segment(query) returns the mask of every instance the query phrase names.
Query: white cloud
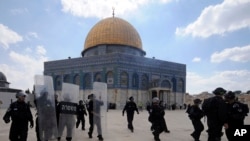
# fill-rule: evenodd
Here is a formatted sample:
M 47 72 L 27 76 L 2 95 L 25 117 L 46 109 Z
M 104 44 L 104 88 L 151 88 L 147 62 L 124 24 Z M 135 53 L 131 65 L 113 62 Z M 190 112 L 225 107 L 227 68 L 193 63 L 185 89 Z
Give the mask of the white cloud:
M 14 31 L 10 29 L 6 26 L 2 24 L 0 24 L 0 47 L 1 45 L 4 49 L 8 49 L 9 48 L 9 44 L 14 44 L 18 42 L 23 41 L 22 35 L 21 37 L 18 33 L 17 33 Z
M 117 15 L 122 15 L 126 13 L 131 12 L 139 8 L 140 6 L 148 4 L 152 2 L 155 2 L 168 3 L 174 0 L 157 0 L 159 1 L 151 0 L 123 0 L 119 1 L 115 0 L 89 0 L 61 0 L 62 8 L 63 6 L 62 11 L 66 13 L 70 13 L 75 16 L 84 17 L 96 17 L 101 18 L 110 17 L 112 13 L 112 7 L 116 8 L 115 13 Z
M 112 7 L 119 10 L 115 10 L 115 14 L 122 14 L 125 12 L 132 11 L 136 9 L 137 9 L 138 6 L 148 2 L 148 0 L 140 0 L 136 1 L 132 0 L 125 0 L 121 1 L 113 0 L 105 0 L 107 1 L 99 0 L 90 0 L 92 1 L 86 0 L 61 0 L 63 6 L 63 10 L 64 12 L 68 12 L 75 16 L 86 17 L 96 17 L 101 18 L 109 16 L 111 16 L 112 12 Z
M 198 57 L 194 57 L 196 58 L 193 58 L 192 62 L 200 62 L 201 60 L 202 59 Z
M 41 46 L 37 46 L 35 51 L 32 51 L 30 48 L 28 49 L 30 53 L 28 54 L 21 54 L 14 51 L 9 52 L 9 57 L 11 58 L 12 62 L 7 64 L 0 64 L 0 70 L 6 75 L 7 79 L 11 84 L 10 87 L 12 88 L 16 88 L 24 90 L 28 89 L 33 89 L 34 80 L 34 76 L 37 74 L 43 74 L 43 64 L 46 60 L 47 62 L 47 57 L 45 56 L 46 50 Z
M 222 87 L 228 90 L 233 90 L 231 91 L 237 90 L 241 90 L 244 92 L 250 90 L 250 85 L 249 87 L 250 81 L 250 71 L 248 70 L 235 70 L 231 71 L 227 71 L 217 72 L 212 75 L 213 76 L 205 77 L 201 76 L 193 72 L 187 72 L 187 83 L 186 88 L 187 86 L 187 92 L 191 94 L 198 94 L 205 91 L 212 92 L 215 88 L 220 87 Z
M 25 36 L 25 40 L 31 41 L 31 40 L 35 39 L 39 39 L 39 37 L 37 33 L 35 32 L 28 32 Z
M 11 13 L 14 15 L 19 15 L 24 13 L 28 13 L 28 9 L 26 8 L 19 8 L 17 9 L 11 9 Z
M 176 30 L 176 34 L 179 35 L 190 35 L 205 38 L 215 34 L 223 35 L 226 33 L 235 31 L 244 28 L 250 27 L 250 0 L 224 0 L 224 2 L 220 4 L 212 6 L 209 6 L 204 9 L 198 19 L 184 28 L 177 28 Z
M 250 60 L 250 45 L 246 45 L 248 46 L 238 47 L 228 48 L 223 50 L 220 52 L 216 52 L 211 55 L 211 62 L 214 63 L 218 63 L 228 60 L 236 62 L 249 62 Z
M 37 46 L 36 50 L 37 54 L 42 55 L 42 56 L 46 54 L 46 50 L 43 46 L 39 45 L 40 46 Z

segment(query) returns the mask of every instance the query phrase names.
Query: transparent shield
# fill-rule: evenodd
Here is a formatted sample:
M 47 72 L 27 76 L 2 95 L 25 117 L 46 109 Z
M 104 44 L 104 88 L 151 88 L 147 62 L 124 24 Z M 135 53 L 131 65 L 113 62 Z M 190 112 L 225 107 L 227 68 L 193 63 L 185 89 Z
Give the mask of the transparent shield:
M 37 110 L 37 117 L 38 127 L 39 137 L 41 141 L 43 141 L 57 138 L 57 130 L 56 111 L 54 94 L 53 81 L 51 76 L 36 75 L 35 78 L 35 102 Z
M 79 86 L 77 85 L 67 83 L 63 83 L 62 86 L 61 100 L 59 106 L 59 110 L 60 114 L 59 121 L 58 136 L 62 138 L 73 138 L 75 132 L 75 128 L 77 107 L 79 92 Z
M 94 126 L 96 126 L 97 131 L 98 135 L 103 135 L 105 136 L 107 129 L 107 109 L 108 111 L 107 103 L 108 105 L 107 96 L 107 84 L 105 83 L 98 82 L 94 82 L 93 85 L 93 93 L 95 96 L 95 98 L 93 100 L 93 107 L 94 117 L 93 115 Z

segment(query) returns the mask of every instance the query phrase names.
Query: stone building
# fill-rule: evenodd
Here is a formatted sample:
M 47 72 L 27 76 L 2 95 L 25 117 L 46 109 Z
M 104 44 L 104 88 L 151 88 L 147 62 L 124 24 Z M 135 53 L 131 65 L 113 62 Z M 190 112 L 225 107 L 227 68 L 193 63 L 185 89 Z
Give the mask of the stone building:
M 53 77 L 55 91 L 60 93 L 61 91 L 62 82 L 74 83 L 80 86 L 80 90 L 79 99 L 86 99 L 87 95 L 92 92 L 92 86 L 93 82 L 106 82 L 108 87 L 108 102 L 116 104 L 116 108 L 122 108 L 130 96 L 134 97 L 136 102 L 144 105 L 147 101 L 151 101 L 152 97 L 158 96 L 162 100 L 169 105 L 176 103 L 183 104 L 184 96 L 186 89 L 186 65 L 183 64 L 150 58 L 145 57 L 146 53 L 143 49 L 142 42 L 140 36 L 136 30 L 131 24 L 124 20 L 113 16 L 102 20 L 95 24 L 89 32 L 85 40 L 84 48 L 81 52 L 82 57 L 76 58 L 71 58 L 53 61 L 44 62 L 44 75 L 49 75 Z

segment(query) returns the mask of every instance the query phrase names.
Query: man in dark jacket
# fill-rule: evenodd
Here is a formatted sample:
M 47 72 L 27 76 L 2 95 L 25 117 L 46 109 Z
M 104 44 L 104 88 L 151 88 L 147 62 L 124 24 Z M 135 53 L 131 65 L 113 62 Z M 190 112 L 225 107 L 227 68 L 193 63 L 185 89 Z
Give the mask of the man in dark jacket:
M 148 119 L 152 124 L 152 128 L 151 128 L 153 132 L 152 132 L 154 136 L 155 141 L 160 141 L 159 135 L 164 131 L 165 127 L 164 122 L 165 122 L 164 118 L 165 112 L 163 108 L 159 105 L 159 98 L 155 97 L 154 97 L 152 101 L 152 106 L 150 110 L 150 114 Z
M 244 121 L 245 117 L 249 111 L 249 110 L 248 106 L 235 100 L 235 93 L 234 93 L 230 91 L 225 95 L 225 98 L 227 102 L 228 110 L 228 129 L 226 129 L 226 135 L 228 139 L 228 141 L 236 141 L 238 140 L 234 138 L 234 133 L 236 129 L 240 129 L 244 124 Z
M 226 92 L 226 90 L 220 87 L 218 87 L 212 92 L 216 95 L 215 96 L 204 100 L 203 104 L 202 105 L 202 109 L 207 117 L 207 122 L 208 128 L 207 133 L 208 131 L 208 141 L 220 141 L 223 134 L 222 131 L 222 129 L 223 125 L 226 130 L 228 128 L 227 119 L 227 106 L 224 100 L 223 101 L 223 96 Z
M 133 122 L 134 115 L 134 111 L 138 112 L 136 113 L 139 114 L 139 113 L 136 103 L 135 104 L 134 99 L 135 98 L 131 97 L 129 98 L 129 102 L 127 102 L 122 112 L 123 117 L 124 115 L 125 110 L 127 114 L 128 129 L 132 130 L 130 131 L 132 132 L 134 131 Z
M 25 101 L 26 94 L 22 92 L 17 92 L 16 95 L 17 101 L 11 104 L 4 116 L 3 119 L 6 122 L 4 123 L 9 123 L 11 117 L 12 123 L 10 129 L 9 137 L 10 141 L 25 141 L 27 140 L 28 132 L 28 122 L 30 122 L 30 128 L 33 128 L 34 123 L 33 121 L 33 117 L 29 106 Z
M 189 117 L 191 120 L 194 128 L 194 132 L 190 135 L 194 138 L 195 141 L 199 141 L 200 135 L 201 133 L 204 129 L 204 127 L 201 121 L 201 119 L 204 115 L 203 111 L 199 108 L 199 104 L 200 105 L 202 101 L 199 99 L 195 99 L 194 101 L 194 105 L 191 106 L 189 112 L 188 111 Z
M 83 102 L 84 101 L 80 100 L 78 105 L 77 106 L 77 117 L 76 128 L 78 128 L 79 124 L 82 123 L 82 130 L 85 130 L 85 119 L 84 115 L 88 116 L 87 115 L 87 114 L 85 106 L 84 107 Z

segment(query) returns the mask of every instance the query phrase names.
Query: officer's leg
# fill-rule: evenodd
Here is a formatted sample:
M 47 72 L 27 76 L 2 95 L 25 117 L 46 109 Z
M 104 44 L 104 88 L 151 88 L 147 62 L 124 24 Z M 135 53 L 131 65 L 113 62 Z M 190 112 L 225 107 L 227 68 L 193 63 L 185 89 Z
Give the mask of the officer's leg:
M 12 122 L 10 129 L 9 137 L 10 141 L 17 141 L 18 139 L 19 134 L 18 133 L 17 128 Z
M 82 122 L 82 130 L 85 130 L 85 119 L 83 115 Z
M 91 138 L 92 138 L 93 129 L 94 129 L 93 121 L 93 117 L 89 117 L 89 122 L 90 126 L 88 134 L 90 139 Z
M 77 118 L 76 127 L 77 129 L 80 123 L 80 119 L 78 115 Z

